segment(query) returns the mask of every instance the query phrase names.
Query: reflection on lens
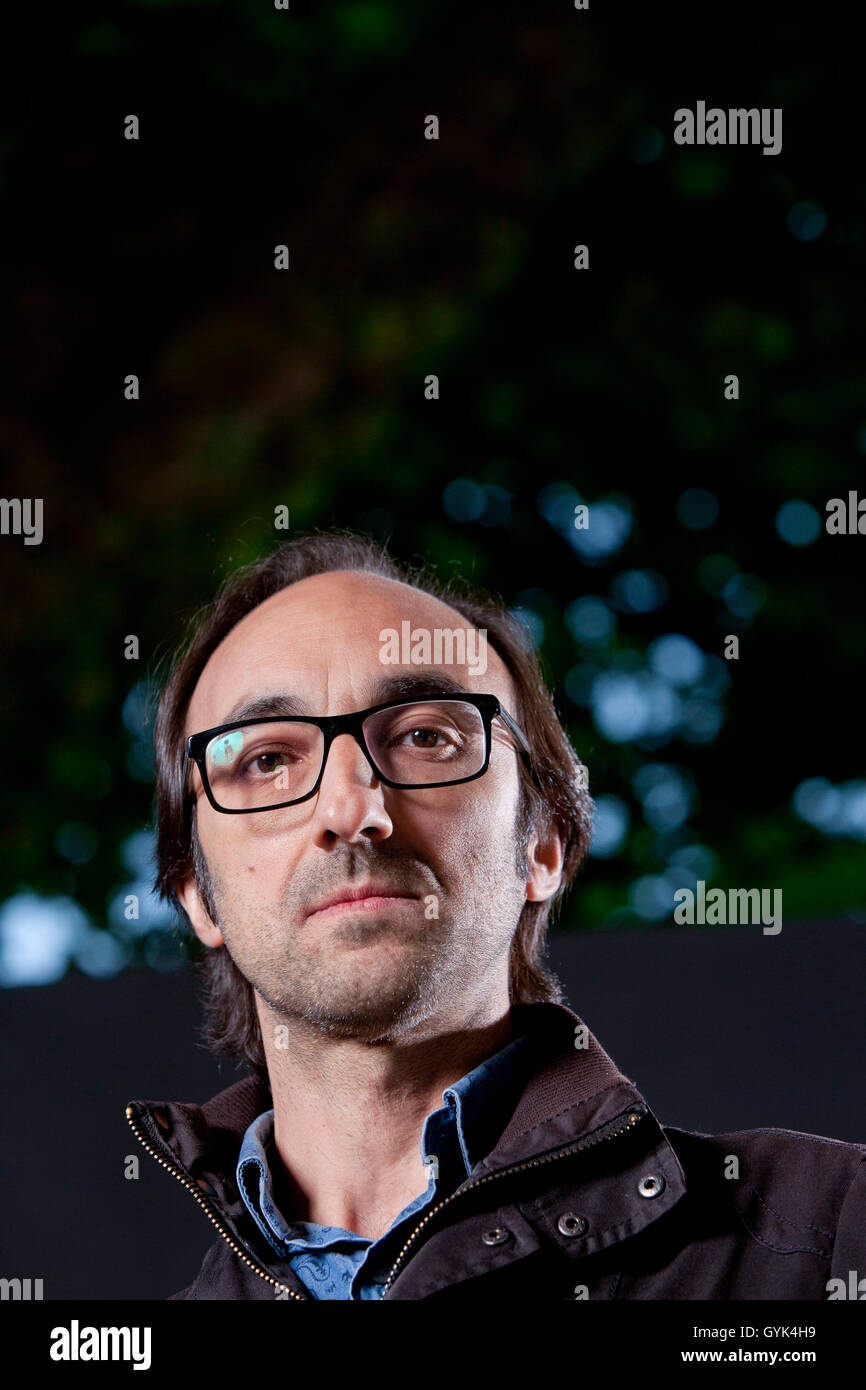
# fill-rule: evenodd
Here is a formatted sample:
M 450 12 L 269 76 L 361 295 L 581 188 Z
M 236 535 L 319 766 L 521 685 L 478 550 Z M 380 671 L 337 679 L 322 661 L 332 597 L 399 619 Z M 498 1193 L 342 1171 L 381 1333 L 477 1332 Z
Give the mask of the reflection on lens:
M 320 768 L 323 739 L 321 731 L 314 725 L 289 720 L 248 726 L 219 736 L 208 745 L 206 756 L 211 789 L 217 804 L 231 810 L 262 808 L 299 798 L 312 788 Z
M 208 756 L 214 766 L 228 765 L 234 762 L 243 746 L 244 738 L 244 730 L 238 730 L 221 736 L 208 746 Z

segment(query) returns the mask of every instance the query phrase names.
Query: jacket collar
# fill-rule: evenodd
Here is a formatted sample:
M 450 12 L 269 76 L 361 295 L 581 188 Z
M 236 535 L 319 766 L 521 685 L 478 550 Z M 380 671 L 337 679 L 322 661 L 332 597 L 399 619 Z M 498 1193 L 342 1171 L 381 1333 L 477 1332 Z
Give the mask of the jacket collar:
M 514 1036 L 525 1032 L 533 1052 L 528 1081 L 508 1123 L 490 1153 L 475 1166 L 470 1181 L 576 1141 L 636 1106 L 651 1124 L 654 1143 L 663 1147 L 678 1170 L 679 1165 L 637 1086 L 622 1073 L 578 1015 L 565 1005 L 550 1002 L 511 1006 Z M 230 1086 L 202 1104 L 144 1100 L 130 1102 L 127 1112 L 159 1153 L 206 1194 L 240 1237 L 258 1243 L 234 1180 L 243 1134 L 256 1117 L 274 1105 L 267 1079 L 252 1074 Z

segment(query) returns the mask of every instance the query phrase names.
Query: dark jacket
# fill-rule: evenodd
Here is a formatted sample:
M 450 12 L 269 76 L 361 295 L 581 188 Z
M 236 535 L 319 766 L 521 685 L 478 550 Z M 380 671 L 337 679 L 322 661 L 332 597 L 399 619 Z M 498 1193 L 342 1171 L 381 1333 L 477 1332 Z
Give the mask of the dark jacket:
M 827 1299 L 830 1279 L 866 1278 L 866 1145 L 770 1127 L 709 1136 L 660 1124 L 633 1083 L 623 1076 L 590 1032 L 586 1049 L 574 1047 L 579 1016 L 560 1004 L 513 1005 L 513 1031 L 527 1032 L 533 1048 L 532 1071 L 515 1111 L 495 1147 L 454 1194 L 429 1209 L 407 1239 L 384 1287 L 384 1299 L 674 1300 Z M 219 1233 L 194 1281 L 173 1299 L 312 1299 L 306 1287 L 264 1240 L 237 1191 L 235 1175 L 241 1140 L 250 1122 L 273 1104 L 267 1083 L 251 1075 L 202 1104 L 132 1101 L 126 1115 L 143 1146 L 187 1188 Z

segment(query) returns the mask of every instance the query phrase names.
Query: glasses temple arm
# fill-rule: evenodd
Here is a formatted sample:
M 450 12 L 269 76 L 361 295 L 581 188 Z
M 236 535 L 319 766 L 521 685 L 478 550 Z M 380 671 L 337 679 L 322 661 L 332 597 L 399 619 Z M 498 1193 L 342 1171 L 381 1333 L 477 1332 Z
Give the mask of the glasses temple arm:
M 518 744 L 519 751 L 525 756 L 528 761 L 531 761 L 531 750 L 525 735 L 508 713 L 500 706 L 498 713 Z

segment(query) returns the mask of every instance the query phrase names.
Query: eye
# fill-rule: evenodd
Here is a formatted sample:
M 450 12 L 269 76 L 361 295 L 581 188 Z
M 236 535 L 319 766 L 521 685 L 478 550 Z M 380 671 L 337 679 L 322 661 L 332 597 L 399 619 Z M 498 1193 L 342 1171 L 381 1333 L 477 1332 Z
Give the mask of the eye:
M 395 731 L 389 741 L 391 745 L 400 745 L 422 749 L 430 749 L 448 744 L 453 744 L 457 739 L 456 731 L 430 725 L 415 725 L 400 731 Z
M 255 764 L 262 770 L 268 772 L 273 771 L 278 761 L 284 757 L 283 753 L 276 751 L 257 754 L 255 758 Z
M 434 746 L 434 741 L 438 739 L 444 739 L 444 735 L 438 730 L 427 727 L 420 727 L 410 730 L 406 736 L 413 740 L 417 740 L 416 746 L 420 746 L 429 747 Z
M 279 771 L 281 767 L 288 766 L 298 762 L 299 758 L 293 754 L 292 750 L 284 748 L 272 748 L 257 751 L 251 751 L 238 769 L 240 775 L 253 777 L 257 776 L 268 777 Z

